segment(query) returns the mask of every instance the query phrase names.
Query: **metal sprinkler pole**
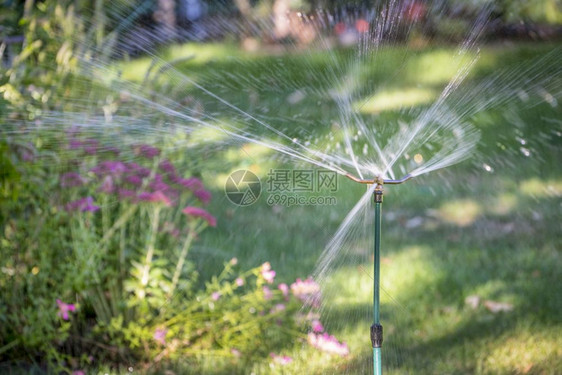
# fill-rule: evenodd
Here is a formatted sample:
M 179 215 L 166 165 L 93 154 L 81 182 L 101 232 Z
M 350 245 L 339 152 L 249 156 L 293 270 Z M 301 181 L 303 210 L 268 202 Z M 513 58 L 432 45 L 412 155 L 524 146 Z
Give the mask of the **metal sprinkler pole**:
M 381 208 L 383 200 L 383 191 L 382 184 L 377 183 L 374 193 L 375 208 L 374 247 L 374 275 L 373 298 L 373 324 L 370 331 L 373 350 L 373 357 L 374 375 L 382 375 L 382 354 L 383 328 L 380 322 L 380 247 L 381 225 Z
M 373 180 L 362 180 L 348 173 L 347 177 L 356 182 L 363 184 L 376 184 L 374 192 L 375 211 L 374 234 L 374 270 L 373 303 L 373 324 L 370 329 L 370 336 L 373 348 L 373 375 L 382 375 L 382 354 L 383 328 L 380 322 L 380 248 L 381 226 L 381 213 L 383 198 L 383 184 L 400 184 L 413 177 L 409 174 L 398 180 L 385 180 L 379 177 Z

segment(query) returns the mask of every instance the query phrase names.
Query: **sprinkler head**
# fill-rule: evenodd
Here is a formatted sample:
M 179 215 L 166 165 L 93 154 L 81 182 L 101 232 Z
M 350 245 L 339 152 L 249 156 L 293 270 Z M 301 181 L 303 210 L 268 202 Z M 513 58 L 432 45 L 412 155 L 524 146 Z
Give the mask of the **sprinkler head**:
M 371 180 L 363 180 L 356 177 L 351 174 L 347 173 L 345 176 L 350 179 L 361 184 L 373 184 L 380 185 L 389 184 L 393 185 L 398 184 L 405 182 L 413 177 L 409 174 L 406 175 L 400 179 L 384 179 L 380 176 L 377 176 L 375 179 Z

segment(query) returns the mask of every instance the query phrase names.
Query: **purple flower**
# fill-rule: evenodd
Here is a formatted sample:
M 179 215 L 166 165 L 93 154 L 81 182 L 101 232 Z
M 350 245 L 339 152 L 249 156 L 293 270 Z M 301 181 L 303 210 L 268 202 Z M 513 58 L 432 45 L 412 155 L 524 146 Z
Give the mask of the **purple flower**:
M 216 218 L 209 213 L 205 210 L 201 208 L 192 206 L 188 206 L 183 209 L 182 212 L 187 215 L 193 217 L 203 218 L 210 226 L 215 227 L 216 225 Z
M 118 193 L 119 199 L 124 200 L 131 200 L 132 202 L 136 202 L 137 200 L 136 192 L 131 190 L 125 189 L 118 189 Z
M 126 176 L 125 177 L 125 182 L 126 182 L 136 187 L 140 187 L 142 184 L 142 178 L 137 175 L 128 175 Z
M 208 204 L 210 201 L 212 197 L 211 193 L 208 191 L 204 189 L 201 189 L 194 191 L 194 193 L 193 193 L 198 200 L 205 204 Z
M 140 144 L 142 145 L 137 145 L 133 146 L 133 148 L 136 154 L 144 157 L 148 159 L 152 159 L 157 156 L 160 155 L 160 151 L 158 148 L 145 144 Z
M 270 353 L 270 357 L 271 357 L 273 362 L 275 363 L 283 366 L 288 364 L 292 362 L 294 360 L 289 356 L 282 356 L 272 353 Z
M 270 300 L 273 296 L 273 294 L 271 290 L 266 286 L 264 286 L 263 289 L 264 295 L 264 299 L 266 300 Z
M 100 163 L 95 167 L 90 170 L 99 177 L 106 175 L 111 175 L 117 177 L 127 171 L 127 165 L 120 161 L 104 161 Z
M 168 331 L 167 329 L 157 328 L 154 333 L 153 336 L 154 340 L 158 342 L 162 345 L 165 345 L 166 343 L 165 337 L 166 337 Z
M 82 370 L 76 370 L 72 372 L 72 375 L 86 375 L 84 371 Z
M 73 149 L 78 149 L 82 147 L 82 142 L 76 139 L 72 138 L 69 140 L 69 144 L 68 148 L 72 150 Z
M 222 295 L 220 292 L 213 292 L 211 295 L 211 299 L 214 301 L 218 301 Z
M 318 333 L 325 331 L 323 326 L 319 320 L 313 320 L 311 323 L 312 331 Z
M 271 266 L 269 262 L 265 262 L 261 267 L 261 274 L 265 281 L 271 284 L 274 280 L 276 273 L 275 271 L 271 270 Z
M 283 283 L 282 283 L 278 285 L 278 288 L 282 293 L 285 299 L 287 300 L 289 295 L 289 288 L 287 284 Z
M 347 345 L 343 342 L 340 343 L 335 337 L 328 334 L 329 333 L 317 334 L 312 332 L 308 334 L 307 340 L 310 345 L 322 351 L 332 354 L 343 356 L 347 356 L 349 353 L 349 349 Z
M 167 174 L 170 179 L 174 179 L 176 176 L 176 170 L 173 164 L 167 159 L 162 161 L 159 165 L 160 170 Z
M 173 181 L 177 184 L 182 186 L 192 191 L 196 191 L 199 190 L 204 189 L 204 187 L 202 183 L 199 179 L 195 177 L 184 179 L 186 178 L 174 178 Z
M 74 304 L 67 304 L 63 302 L 59 299 L 57 299 L 56 302 L 58 306 L 59 310 L 57 314 L 60 317 L 65 320 L 69 320 L 69 312 L 74 312 L 76 309 Z
M 308 278 L 304 281 L 299 278 L 291 285 L 291 290 L 294 296 L 300 300 L 307 305 L 318 308 L 321 303 L 321 293 L 320 286 L 312 278 Z
M 241 278 L 239 277 L 235 279 L 235 284 L 239 287 L 243 286 L 244 284 L 244 280 Z
M 93 139 L 87 139 L 82 143 L 84 152 L 91 155 L 95 155 L 97 152 L 99 143 L 97 140 Z
M 142 192 L 138 194 L 138 199 L 142 201 L 157 203 L 162 203 L 166 206 L 171 206 L 171 200 L 161 191 L 157 191 L 152 193 L 146 192 Z
M 87 180 L 79 175 L 78 173 L 74 172 L 70 172 L 63 174 L 60 179 L 61 187 L 65 188 L 68 187 L 73 187 L 82 186 Z
M 88 211 L 93 212 L 97 211 L 101 208 L 100 207 L 93 204 L 93 199 L 91 196 L 74 201 L 73 201 L 67 204 L 66 209 L 68 211 L 75 211 L 80 210 L 78 211 L 84 212 Z
M 136 163 L 128 163 L 127 168 L 128 166 L 129 171 L 133 173 L 142 178 L 147 177 L 151 174 L 151 170 Z

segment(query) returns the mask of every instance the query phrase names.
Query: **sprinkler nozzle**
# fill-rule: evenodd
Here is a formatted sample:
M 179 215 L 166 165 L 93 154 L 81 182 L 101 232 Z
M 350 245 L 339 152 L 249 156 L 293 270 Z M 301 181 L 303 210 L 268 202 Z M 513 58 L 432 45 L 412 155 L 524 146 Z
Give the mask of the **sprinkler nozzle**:
M 395 184 L 400 184 L 412 178 L 413 176 L 409 174 L 406 175 L 400 179 L 384 179 L 380 176 L 379 176 L 372 180 L 366 180 L 360 179 L 356 177 L 349 173 L 344 176 L 356 182 L 363 184 L 375 184 L 379 185 L 388 184 L 394 185 Z

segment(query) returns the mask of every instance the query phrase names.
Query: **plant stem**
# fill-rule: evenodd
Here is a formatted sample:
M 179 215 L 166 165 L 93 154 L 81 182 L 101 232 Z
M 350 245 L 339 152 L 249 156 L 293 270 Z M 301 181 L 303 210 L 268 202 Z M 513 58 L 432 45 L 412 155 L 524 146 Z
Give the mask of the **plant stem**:
M 100 242 L 100 245 L 103 245 L 112 237 L 116 230 L 126 223 L 130 216 L 136 211 L 137 207 L 136 205 L 131 205 L 119 218 L 113 225 L 104 235 Z
M 159 217 L 160 209 L 161 209 L 160 205 L 156 205 L 152 219 L 151 234 L 148 246 L 147 251 L 146 257 L 141 280 L 142 285 L 145 286 L 148 284 L 150 267 L 154 253 L 154 248 L 156 237 L 156 233 L 158 229 Z
M 187 257 L 190 246 L 195 236 L 195 231 L 190 230 L 184 242 L 176 268 L 173 276 L 171 290 L 170 288 L 169 296 L 172 296 L 175 289 L 179 280 L 180 275 L 183 268 L 186 257 Z

